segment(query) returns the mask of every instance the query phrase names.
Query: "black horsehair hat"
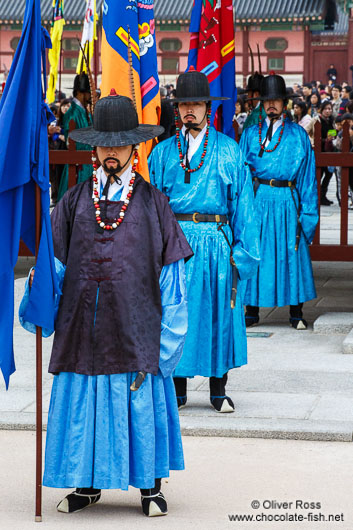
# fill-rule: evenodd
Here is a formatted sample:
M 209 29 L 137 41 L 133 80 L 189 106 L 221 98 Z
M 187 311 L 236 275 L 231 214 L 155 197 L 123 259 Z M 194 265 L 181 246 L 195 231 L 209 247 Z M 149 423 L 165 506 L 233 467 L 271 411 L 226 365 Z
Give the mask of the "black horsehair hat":
M 99 99 L 94 109 L 93 122 L 93 126 L 74 130 L 69 133 L 69 137 L 76 141 L 94 146 L 107 147 L 117 147 L 131 145 L 135 145 L 152 139 L 164 132 L 164 128 L 157 125 L 139 124 L 137 112 L 131 99 L 125 96 L 117 95 L 113 88 L 109 96 Z
M 255 70 L 254 62 L 254 58 L 252 50 L 248 43 L 249 52 L 250 50 L 251 64 L 251 70 L 252 74 L 249 77 L 247 82 L 246 91 L 260 92 L 261 81 L 265 78 L 262 74 L 261 61 L 261 57 L 258 43 L 257 45 L 257 51 L 259 68 L 259 72 Z M 250 98 L 253 99 L 258 99 L 256 98 Z
M 190 67 L 188 72 L 179 75 L 176 87 L 176 98 L 172 100 L 172 103 L 191 102 L 208 102 L 218 100 L 227 100 L 230 98 L 224 97 L 214 97 L 210 95 L 210 89 L 208 80 L 206 75 L 197 71 L 192 67 Z
M 77 74 L 75 77 L 74 82 L 73 91 L 84 92 L 90 92 L 90 87 L 89 78 L 87 74 L 83 72 L 81 74 Z
M 270 72 L 270 75 L 265 77 L 264 78 L 261 84 L 260 91 L 260 100 L 264 101 L 277 99 L 281 99 L 286 100 L 288 97 L 286 90 L 286 86 L 285 81 L 283 77 L 274 73 L 275 72 Z
M 260 90 L 261 84 L 264 78 L 264 76 L 263 75 L 258 73 L 259 72 L 255 72 L 253 75 L 249 76 L 246 88 L 246 92 L 252 91 L 253 92 L 260 92 Z

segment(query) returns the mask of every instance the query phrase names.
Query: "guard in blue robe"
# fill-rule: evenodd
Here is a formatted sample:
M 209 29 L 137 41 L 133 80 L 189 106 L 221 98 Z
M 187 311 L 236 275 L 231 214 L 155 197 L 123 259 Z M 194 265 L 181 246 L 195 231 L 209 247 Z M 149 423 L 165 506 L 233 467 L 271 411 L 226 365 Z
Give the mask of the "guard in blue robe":
M 167 504 L 161 490 L 161 478 L 169 476 L 170 469 L 184 469 L 179 420 L 172 374 L 181 355 L 187 329 L 187 316 L 184 260 L 192 256 L 192 252 L 168 204 L 166 197 L 136 173 L 137 151 L 133 148 L 141 141 L 152 139 L 164 130 L 161 126 L 139 125 L 136 111 L 130 98 L 112 95 L 98 101 L 94 114 L 94 127 L 72 131 L 72 139 L 97 146 L 97 156 L 102 165 L 98 170 L 93 156 L 93 178 L 71 188 L 57 205 L 52 214 L 53 237 L 57 268 L 62 288 L 62 295 L 58 305 L 55 335 L 49 370 L 54 376 L 48 420 L 45 462 L 43 485 L 58 488 L 77 488 L 58 504 L 58 511 L 71 514 L 99 501 L 102 489 L 126 489 L 130 486 L 140 488 L 143 513 L 148 516 L 167 515 Z M 25 311 L 26 296 L 20 309 L 20 319 Z M 43 330 L 47 336 L 52 330 Z
M 259 307 L 269 307 L 290 305 L 290 323 L 296 329 L 306 329 L 308 323 L 303 319 L 302 308 L 303 303 L 316 297 L 309 247 L 313 239 L 318 219 L 318 201 L 314 153 L 308 136 L 305 130 L 287 119 L 284 112 L 286 101 L 286 88 L 282 76 L 271 75 L 265 78 L 261 86 L 261 95 L 267 118 L 244 131 L 239 146 L 252 173 L 255 195 L 256 219 L 260 234 L 260 265 L 255 275 L 246 283 L 245 302 L 247 306 L 246 325 L 250 326 L 259 322 Z
M 219 412 L 232 412 L 234 408 L 233 402 L 225 392 L 228 370 L 247 364 L 247 347 L 243 311 L 243 294 L 246 280 L 255 274 L 258 266 L 258 231 L 254 220 L 253 205 L 253 193 L 250 175 L 236 142 L 211 127 L 205 117 L 211 99 L 207 77 L 193 70 L 178 77 L 176 98 L 184 125 L 174 136 L 157 145 L 149 156 L 150 181 L 169 198 L 169 202 L 194 253 L 194 257 L 186 264 L 186 273 L 189 313 L 188 333 L 182 357 L 174 373 L 179 408 L 186 404 L 186 394 L 187 378 L 199 375 L 210 378 L 210 396 L 212 406 Z M 198 110 L 185 110 L 190 101 L 198 103 Z M 191 117 L 192 112 L 200 113 L 200 124 Z M 199 133 L 194 137 L 190 132 L 192 127 Z M 190 112 L 190 117 L 183 117 L 186 112 Z M 178 135 L 180 139 L 180 152 L 178 146 Z

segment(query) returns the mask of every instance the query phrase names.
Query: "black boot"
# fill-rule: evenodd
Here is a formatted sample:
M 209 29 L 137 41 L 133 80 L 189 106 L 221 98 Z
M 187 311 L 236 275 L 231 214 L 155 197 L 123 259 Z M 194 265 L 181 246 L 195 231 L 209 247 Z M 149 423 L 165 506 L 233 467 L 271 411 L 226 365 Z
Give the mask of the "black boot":
M 160 490 L 161 488 L 161 478 L 155 480 L 155 487 L 151 489 L 140 489 L 141 495 L 141 500 L 143 513 L 147 516 L 152 517 L 166 515 L 168 514 L 167 504 L 163 494 Z
M 227 413 L 234 412 L 234 404 L 230 397 L 226 396 L 225 387 L 227 382 L 228 376 L 226 372 L 222 378 L 212 377 L 209 378 L 210 390 L 210 398 L 211 404 L 217 412 L 223 413 Z
M 303 308 L 303 303 L 301 303 L 297 305 L 291 305 L 290 308 L 290 319 L 289 319 L 291 326 L 295 329 L 300 330 L 306 330 L 308 325 L 307 322 L 303 317 L 302 306 Z
M 259 308 L 260 307 L 247 305 L 246 308 L 245 319 L 245 323 L 246 327 L 250 327 L 255 325 L 259 323 Z
M 320 200 L 320 204 L 324 206 L 331 206 L 332 203 L 333 205 L 333 201 L 331 201 L 325 196 L 327 195 L 322 195 L 324 196 L 321 196 Z
M 177 377 L 173 378 L 176 393 L 178 408 L 179 409 L 185 407 L 187 400 L 187 378 Z
M 65 497 L 57 506 L 57 511 L 65 513 L 71 513 L 76 512 L 82 510 L 88 506 L 96 503 L 100 500 L 101 494 L 101 490 L 92 488 L 77 488 L 76 490 Z
M 320 199 L 320 204 L 322 205 L 329 206 L 334 203 L 331 201 L 327 198 L 327 193 L 330 181 L 332 177 L 332 173 L 329 172 L 327 167 L 321 169 L 321 178 L 322 178 L 321 182 Z

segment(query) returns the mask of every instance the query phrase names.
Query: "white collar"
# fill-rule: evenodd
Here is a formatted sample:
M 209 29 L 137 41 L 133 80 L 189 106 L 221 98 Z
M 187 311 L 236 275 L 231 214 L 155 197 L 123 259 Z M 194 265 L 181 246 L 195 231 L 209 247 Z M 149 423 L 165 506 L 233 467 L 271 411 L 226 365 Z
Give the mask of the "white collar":
M 256 105 L 255 109 L 258 108 L 261 103 L 261 101 L 258 101 L 257 105 Z
M 272 139 L 279 126 L 280 128 L 283 122 L 283 116 L 281 116 L 280 119 L 276 120 L 273 125 L 272 134 Z M 270 126 L 270 120 L 267 116 L 265 120 L 268 127 Z M 265 143 L 265 147 L 267 147 L 269 145 L 270 141 L 267 139 Z
M 207 129 L 207 123 L 204 127 L 195 138 L 193 136 L 190 131 L 188 135 L 189 145 L 188 156 L 190 162 L 193 156 L 196 152 L 201 144 Z M 187 130 L 184 124 L 181 130 L 184 136 L 185 137 Z M 184 164 L 185 162 L 185 156 L 184 158 Z
M 75 102 L 75 104 L 79 106 L 83 109 L 85 109 L 81 102 L 75 97 L 73 97 L 73 102 Z
M 108 200 L 110 200 L 122 187 L 123 189 L 122 194 L 120 200 L 125 201 L 127 196 L 130 178 L 131 178 L 132 166 L 129 164 L 128 168 L 120 175 L 121 185 L 115 182 L 109 186 L 108 195 Z M 100 166 L 97 171 L 96 175 L 98 182 L 98 190 L 101 194 L 101 190 L 105 185 L 107 181 L 107 177 L 104 171 L 102 166 Z M 101 200 L 105 200 L 105 196 L 101 196 Z M 94 194 L 92 194 L 92 198 L 94 198 Z
M 283 121 L 283 116 L 281 115 L 280 119 L 276 120 L 273 125 L 273 133 L 282 125 Z M 267 115 L 266 120 L 267 126 L 269 127 L 271 122 L 268 116 Z

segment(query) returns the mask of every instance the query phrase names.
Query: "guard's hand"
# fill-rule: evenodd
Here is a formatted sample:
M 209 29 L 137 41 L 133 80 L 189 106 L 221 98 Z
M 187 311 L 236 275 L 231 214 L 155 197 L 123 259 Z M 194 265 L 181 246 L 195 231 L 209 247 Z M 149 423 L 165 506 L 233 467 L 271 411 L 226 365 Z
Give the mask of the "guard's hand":
M 29 281 L 29 286 L 31 289 L 32 285 L 34 276 L 35 270 L 33 269 L 30 274 Z

